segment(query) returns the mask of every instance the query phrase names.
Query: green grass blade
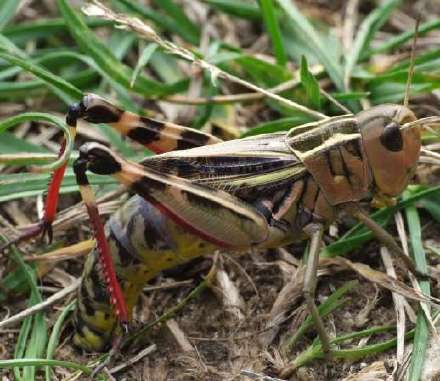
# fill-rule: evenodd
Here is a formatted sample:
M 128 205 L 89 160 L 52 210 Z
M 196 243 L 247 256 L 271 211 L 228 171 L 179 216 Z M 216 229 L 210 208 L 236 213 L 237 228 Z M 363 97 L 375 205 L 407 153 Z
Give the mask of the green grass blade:
M 0 58 L 2 58 L 13 64 L 21 67 L 25 70 L 33 74 L 47 83 L 54 92 L 58 93 L 64 96 L 68 99 L 79 100 L 83 95 L 82 91 L 78 89 L 74 86 L 62 78 L 48 71 L 42 67 L 30 61 L 0 50 Z
M 418 205 L 419 207 L 423 208 L 430 213 L 433 218 L 439 223 L 440 223 L 440 197 L 427 197 L 420 201 Z
M 66 320 L 69 314 L 74 311 L 76 303 L 77 302 L 73 301 L 62 310 L 57 319 L 52 329 L 52 332 L 49 339 L 47 347 L 46 356 L 46 360 L 51 360 L 54 354 L 59 341 L 59 338 Z M 51 369 L 51 367 L 47 366 L 45 372 L 46 381 L 50 381 L 53 380 Z
M 14 354 L 14 358 L 20 359 L 24 357 L 26 348 L 26 344 L 31 331 L 32 323 L 32 317 L 28 317 L 22 322 L 18 336 L 15 346 Z M 14 368 L 14 372 L 16 380 L 22 380 L 22 374 L 21 370 L 17 367 L 18 368 Z M 23 273 L 20 268 L 20 273 Z M 28 284 L 25 279 L 26 285 Z M 23 278 L 25 278 L 24 274 Z
M 344 85 L 342 67 L 335 61 L 334 57 L 326 47 L 322 40 L 308 19 L 302 15 L 291 0 L 276 0 L 290 19 L 293 27 L 301 37 L 308 42 L 318 61 L 322 63 L 331 78 L 339 90 L 344 90 Z
M 73 362 L 67 361 L 55 360 L 51 360 L 40 358 L 28 359 L 1 360 L 0 361 L 0 369 L 7 369 L 20 367 L 39 366 L 44 366 L 61 367 L 78 370 L 82 371 L 84 374 L 89 375 L 92 373 L 92 370 L 86 366 Z
M 144 66 L 146 66 L 152 56 L 156 50 L 158 46 L 156 43 L 149 43 L 145 48 L 140 55 L 138 61 L 134 70 L 133 71 L 130 83 L 130 85 L 132 88 L 140 72 Z
M 200 0 L 204 3 L 208 4 L 214 8 L 230 15 L 250 20 L 256 21 L 260 21 L 262 17 L 259 9 L 255 2 L 240 1 L 232 0 Z
M 25 113 L 0 121 L 0 135 L 8 129 L 18 124 L 30 121 L 44 121 L 53 124 L 61 130 L 63 131 L 66 138 L 66 147 L 65 151 L 61 156 L 61 157 L 51 163 L 39 166 L 41 171 L 51 171 L 63 165 L 69 157 L 73 148 L 73 137 L 72 137 L 69 129 L 64 122 L 64 121 L 57 117 L 50 114 L 40 113 Z M 18 159 L 14 160 L 5 158 L 0 155 L 0 161 L 4 164 L 10 163 L 23 165 L 27 165 L 27 161 Z
M 347 232 L 337 241 L 325 247 L 321 252 L 321 256 L 326 257 L 331 257 L 346 254 L 358 248 L 373 238 L 372 233 L 361 224 L 357 224 Z M 414 187 L 409 187 L 411 190 L 411 195 L 399 201 L 399 202 L 394 208 L 384 208 L 371 214 L 370 217 L 372 218 L 382 226 L 386 226 L 389 221 L 390 221 L 396 210 L 401 209 L 419 200 L 436 194 L 440 194 L 440 186 L 432 187 L 427 187 L 416 186 Z
M 181 25 L 168 15 L 160 13 L 155 10 L 140 3 L 132 0 L 113 0 L 111 1 L 117 5 L 126 12 L 132 13 L 141 18 L 152 21 L 160 28 L 178 35 L 183 37 L 187 41 L 194 45 L 198 44 L 199 39 L 198 35 L 194 36 L 185 32 L 182 28 Z
M 416 381 L 420 380 L 423 369 L 430 333 L 428 323 L 422 309 L 418 309 L 413 347 L 410 365 L 408 369 L 407 376 L 407 381 Z M 428 268 L 422 240 L 421 224 L 418 212 L 415 206 L 412 205 L 405 208 L 405 214 L 409 231 L 413 257 L 417 270 L 426 273 L 428 272 Z M 429 280 L 420 280 L 419 283 L 422 293 L 428 296 L 431 296 L 430 284 Z M 405 192 L 403 198 L 411 196 L 410 192 Z
M 348 57 L 345 66 L 345 70 L 344 79 L 346 90 L 349 90 L 348 86 L 351 76 L 354 67 L 362 53 L 367 48 L 377 32 L 383 25 L 386 22 L 394 8 L 401 3 L 401 0 L 388 0 L 369 14 L 362 23 L 356 36 L 351 53 Z
M 270 63 L 251 56 L 242 56 L 235 61 L 242 66 L 251 77 L 253 81 L 264 87 L 272 87 L 280 84 L 281 83 L 292 79 L 292 75 L 291 71 L 284 67 L 279 65 Z
M 285 66 L 287 62 L 287 55 L 285 51 L 280 29 L 276 15 L 275 9 L 273 4 L 273 0 L 260 0 L 259 3 L 264 22 L 267 30 L 270 36 L 272 42 L 274 54 L 276 58 L 278 65 Z
M 119 85 L 126 89 L 130 89 L 130 83 L 132 75 L 132 70 L 126 65 L 120 62 L 108 48 L 108 47 L 97 38 L 95 34 L 91 32 L 78 12 L 72 8 L 67 0 L 57 0 L 59 8 L 66 22 L 73 37 L 84 53 L 92 58 L 110 83 Z M 148 78 L 144 75 L 140 75 L 132 90 L 146 97 L 156 97 L 166 95 L 183 89 L 186 84 L 166 85 Z
M 25 43 L 30 40 L 41 39 L 51 37 L 67 31 L 67 26 L 63 18 L 54 18 L 45 20 L 39 19 L 34 21 L 21 23 L 14 25 L 9 25 L 3 29 L 2 33 L 17 44 Z M 91 28 L 113 25 L 113 21 L 91 18 L 86 21 L 87 25 Z
M 20 173 L 18 174 L 0 174 L 0 202 L 15 200 L 22 198 L 40 195 L 47 191 L 47 185 L 50 178 L 50 174 L 38 174 Z M 76 183 L 75 176 L 71 170 L 67 171 L 61 187 L 61 193 L 77 192 L 78 188 Z M 90 175 L 89 178 L 91 184 L 96 185 L 105 185 L 116 184 L 116 180 L 109 177 L 96 175 Z
M 395 338 L 383 342 L 350 349 L 344 349 L 340 350 L 336 349 L 332 351 L 332 355 L 336 358 L 342 358 L 349 359 L 353 361 L 370 355 L 374 355 L 385 351 L 391 348 L 395 347 L 397 341 Z M 317 338 L 303 353 L 302 351 L 290 364 L 289 368 L 293 370 L 310 363 L 311 361 L 324 358 L 324 353 L 321 344 Z M 339 336 L 331 340 L 331 344 L 340 344 L 355 339 L 383 333 L 395 328 L 392 326 L 383 326 L 381 327 L 374 327 L 344 335 Z M 414 332 L 410 331 L 405 336 L 405 338 L 411 338 Z
M 32 143 L 20 138 L 16 137 L 13 133 L 3 132 L 0 139 L 0 149 L 1 155 L 10 154 L 19 152 L 34 153 L 44 154 L 48 154 L 48 149 L 43 146 Z M 51 155 L 52 157 L 55 155 Z
M 20 1 L 14 0 L 3 0 L 0 9 L 0 31 L 3 29 L 14 16 L 20 4 Z
M 24 358 L 40 357 L 44 351 L 47 339 L 47 329 L 43 312 L 39 312 L 33 316 L 28 316 L 22 324 L 18 341 L 16 346 L 15 357 Z M 12 250 L 12 257 L 24 275 L 31 292 L 29 303 L 29 307 L 41 302 L 42 298 L 37 287 L 35 271 L 30 266 L 26 264 L 21 256 L 16 250 Z M 35 380 L 35 367 L 25 367 L 23 374 L 23 379 L 27 381 Z
M 415 34 L 415 30 L 409 30 L 397 35 L 390 38 L 385 42 L 381 44 L 375 48 L 369 49 L 365 52 L 361 54 L 360 59 L 364 60 L 377 54 L 389 52 L 401 46 L 407 42 L 413 39 Z M 429 32 L 440 28 L 440 19 L 435 19 L 426 22 L 420 25 L 418 31 L 418 35 L 421 36 Z
M 171 0 L 156 0 L 155 3 L 165 11 L 175 21 L 176 25 L 178 25 L 180 33 L 179 34 L 187 40 L 192 42 L 194 45 L 198 45 L 200 37 L 200 30 L 187 16 L 183 11 L 181 5 L 176 4 Z
M 322 318 L 326 316 L 338 308 L 347 301 L 341 298 L 348 292 L 352 290 L 360 283 L 356 280 L 352 280 L 354 281 L 347 282 L 330 295 L 318 308 L 319 313 Z M 304 321 L 294 334 L 288 340 L 283 347 L 286 352 L 291 350 L 295 344 L 299 341 L 310 328 L 314 327 L 314 323 L 312 317 L 309 315 Z
M 287 131 L 296 126 L 307 123 L 313 121 L 305 116 L 293 116 L 291 117 L 281 118 L 273 121 L 262 123 L 241 135 L 242 138 L 261 134 L 272 133 L 283 131 Z
M 314 109 L 319 110 L 321 109 L 321 104 L 319 83 L 313 75 L 309 70 L 307 60 L 305 56 L 302 56 L 301 63 L 300 74 L 301 82 L 306 92 L 309 101 Z

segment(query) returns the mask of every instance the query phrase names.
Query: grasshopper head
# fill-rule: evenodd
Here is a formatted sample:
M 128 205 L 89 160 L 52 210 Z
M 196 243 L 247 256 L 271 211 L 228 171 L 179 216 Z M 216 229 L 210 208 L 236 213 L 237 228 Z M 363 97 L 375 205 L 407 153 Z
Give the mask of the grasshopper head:
M 377 106 L 356 115 L 362 138 L 362 142 L 374 180 L 376 186 L 375 195 L 376 200 L 386 201 L 402 192 L 407 185 L 416 168 L 421 146 L 420 128 L 410 128 L 402 129 L 402 125 L 418 120 L 413 112 L 405 106 L 389 104 Z

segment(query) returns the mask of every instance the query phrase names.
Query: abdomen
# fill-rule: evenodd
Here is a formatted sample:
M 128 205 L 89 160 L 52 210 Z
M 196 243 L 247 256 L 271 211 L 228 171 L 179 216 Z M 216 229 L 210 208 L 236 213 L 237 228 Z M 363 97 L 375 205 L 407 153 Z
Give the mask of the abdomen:
M 122 288 L 130 315 L 135 304 L 145 284 L 163 270 L 174 267 L 189 260 L 209 253 L 215 250 L 215 246 L 187 232 L 173 221 L 162 214 L 149 203 L 139 196 L 134 196 L 125 203 L 110 219 L 106 225 L 107 236 L 118 279 Z M 109 296 L 96 249 L 87 258 L 83 274 L 83 279 L 78 294 L 78 304 L 74 318 L 76 333 L 74 337 L 74 343 L 78 346 L 90 351 L 102 351 L 108 347 L 118 326 Z

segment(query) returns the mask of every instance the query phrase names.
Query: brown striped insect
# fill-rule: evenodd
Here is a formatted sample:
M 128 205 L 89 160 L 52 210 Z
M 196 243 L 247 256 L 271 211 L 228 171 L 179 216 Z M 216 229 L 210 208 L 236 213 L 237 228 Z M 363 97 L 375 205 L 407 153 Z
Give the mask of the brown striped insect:
M 317 263 L 323 232 L 341 211 L 350 213 L 370 228 L 383 243 L 414 272 L 414 265 L 401 251 L 391 236 L 358 208 L 358 202 L 372 197 L 377 204 L 389 203 L 404 190 L 417 164 L 421 144 L 419 127 L 423 126 L 424 120 L 418 120 L 410 109 L 401 105 L 381 105 L 355 115 L 342 116 L 300 126 L 289 131 L 224 142 L 204 133 L 179 126 L 149 119 L 124 111 L 95 95 L 89 95 L 68 111 L 67 122 L 74 127 L 78 118 L 94 123 L 107 123 L 131 138 L 157 151 L 170 151 L 145 159 L 139 163 L 128 161 L 101 144 L 87 143 L 81 147 L 74 169 L 94 227 L 97 247 L 87 260 L 75 315 L 75 344 L 89 350 L 104 350 L 118 331 L 121 323 L 124 328 L 144 284 L 160 272 L 196 257 L 211 253 L 218 248 L 244 252 L 252 248 L 275 248 L 300 240 L 310 239 L 310 250 L 304 287 L 304 294 L 325 351 L 331 352 L 330 343 L 314 301 Z M 109 221 L 103 231 L 85 171 L 103 175 L 111 175 L 136 194 Z

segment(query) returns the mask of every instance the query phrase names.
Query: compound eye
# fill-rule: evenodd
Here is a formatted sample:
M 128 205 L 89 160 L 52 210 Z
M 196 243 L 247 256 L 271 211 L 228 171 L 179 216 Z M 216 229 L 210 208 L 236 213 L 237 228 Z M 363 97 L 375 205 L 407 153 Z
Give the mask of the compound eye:
M 383 146 L 390 151 L 394 152 L 398 152 L 402 150 L 403 146 L 403 140 L 402 135 L 400 130 L 400 126 L 397 122 L 393 121 L 387 125 L 386 125 L 380 137 L 380 141 Z

